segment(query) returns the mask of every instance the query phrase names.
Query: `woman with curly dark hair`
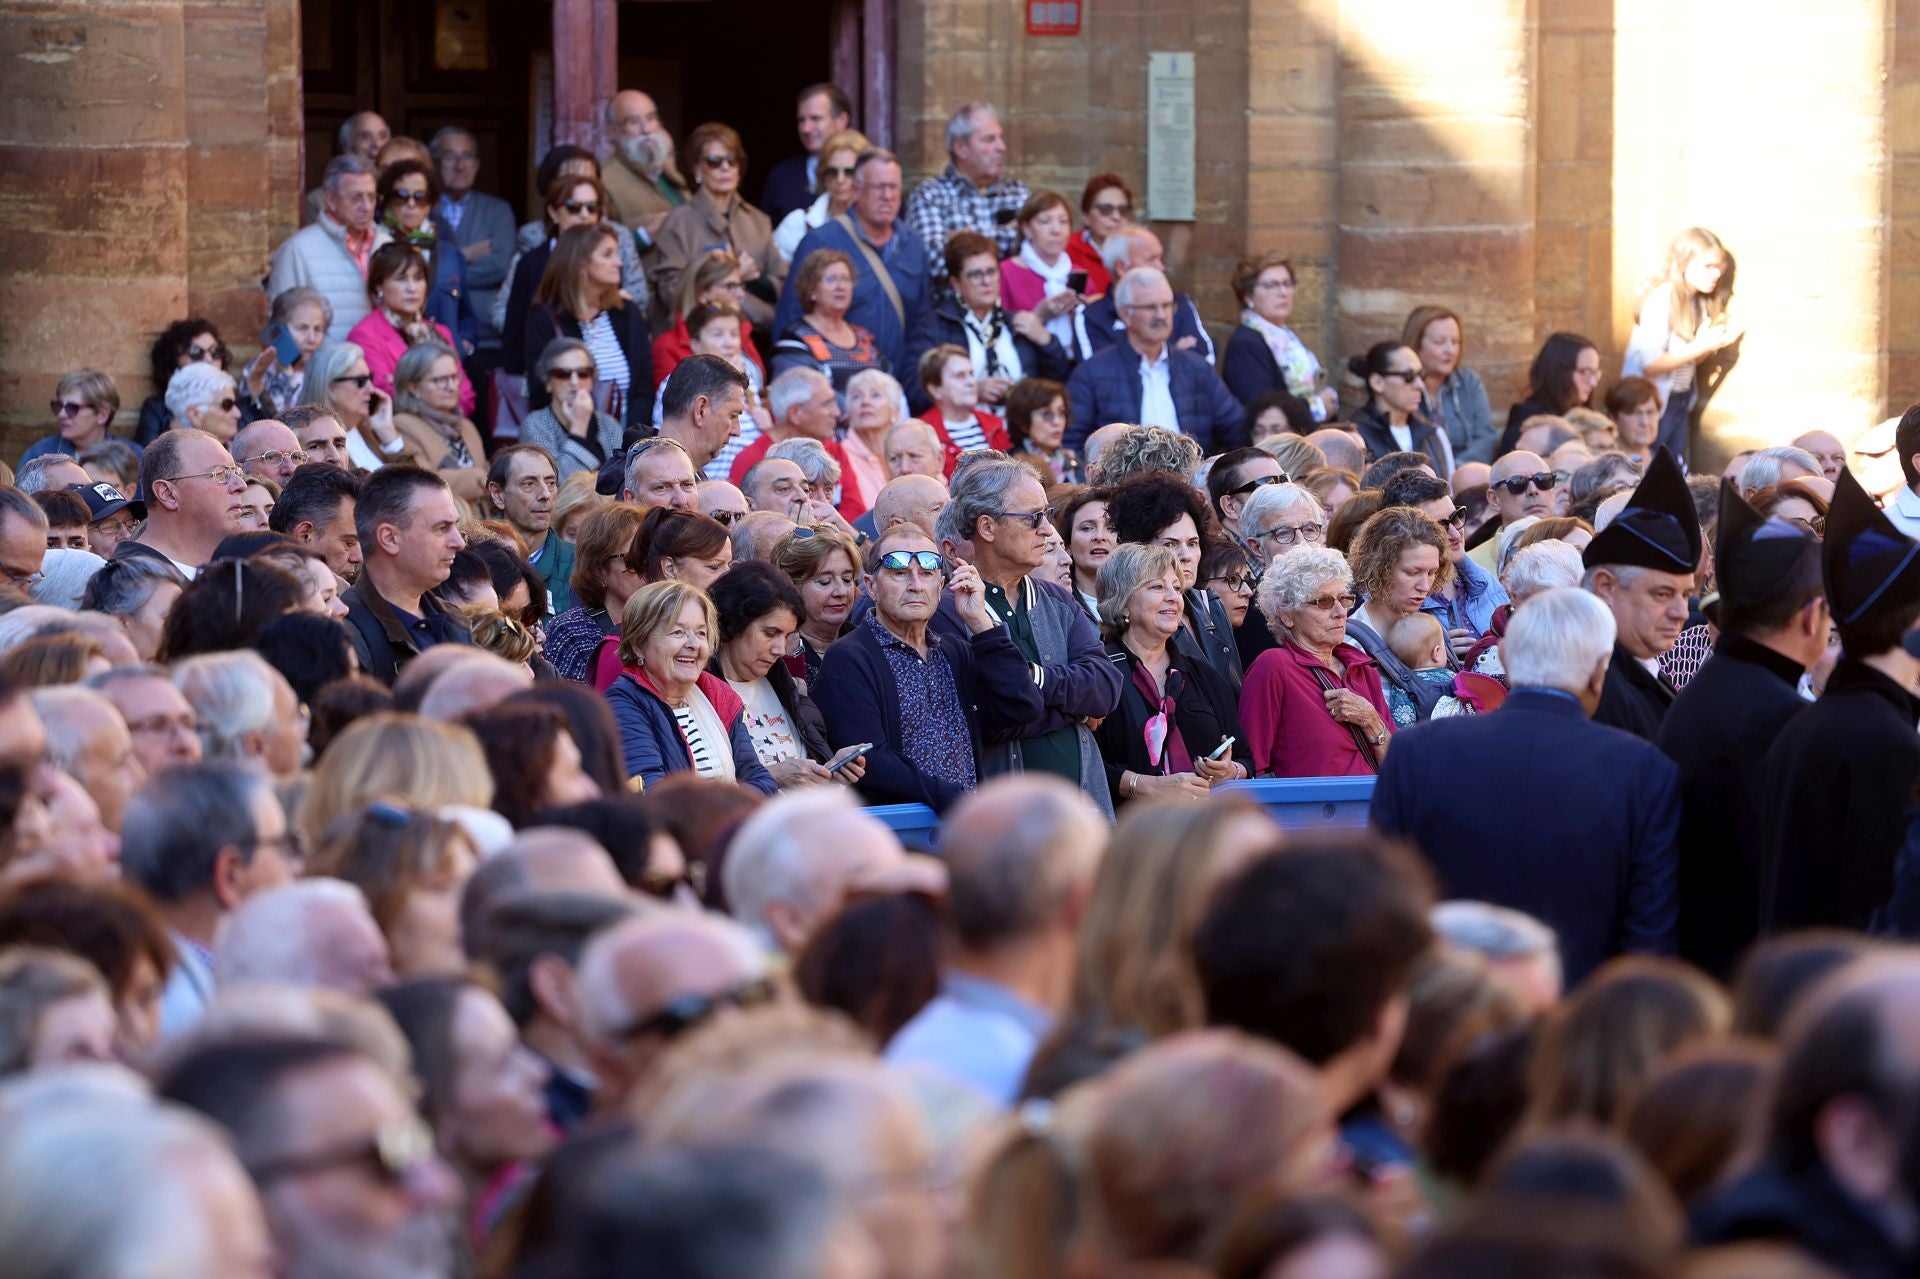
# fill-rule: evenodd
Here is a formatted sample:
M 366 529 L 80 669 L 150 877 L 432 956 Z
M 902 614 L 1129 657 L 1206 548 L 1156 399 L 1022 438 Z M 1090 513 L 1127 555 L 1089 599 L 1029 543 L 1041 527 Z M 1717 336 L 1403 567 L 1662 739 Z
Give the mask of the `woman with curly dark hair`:
M 161 331 L 150 350 L 150 383 L 156 390 L 142 403 L 135 439 L 143 448 L 168 429 L 173 417 L 165 402 L 165 390 L 175 371 L 195 362 L 206 362 L 229 373 L 230 354 L 213 322 L 199 317 L 174 322 Z M 247 388 L 247 384 L 255 379 L 255 366 L 264 374 L 268 353 L 264 352 L 260 360 L 242 372 L 247 376 L 236 376 L 239 422 L 242 426 L 263 416 Z
M 551 706 L 522 703 L 506 703 L 468 716 L 465 722 L 481 742 L 494 783 L 493 808 L 517 829 L 531 824 L 534 815 L 545 808 L 599 797 L 601 789 L 584 770 L 581 753 L 560 710 Z
M 1223 604 L 1200 584 L 1199 569 L 1211 526 L 1205 496 L 1179 476 L 1164 472 L 1148 472 L 1129 477 L 1113 487 L 1107 512 L 1119 541 L 1158 545 L 1172 550 L 1186 607 L 1185 621 L 1173 644 L 1187 660 L 1203 659 L 1238 692 L 1244 674 L 1232 626 Z

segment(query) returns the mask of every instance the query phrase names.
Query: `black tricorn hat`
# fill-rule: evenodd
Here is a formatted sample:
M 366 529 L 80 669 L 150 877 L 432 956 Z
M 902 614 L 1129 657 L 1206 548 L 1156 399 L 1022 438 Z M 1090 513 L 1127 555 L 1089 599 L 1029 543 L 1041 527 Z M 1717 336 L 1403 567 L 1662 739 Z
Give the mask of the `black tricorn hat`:
M 1740 496 L 1738 487 L 1730 478 L 1722 482 L 1715 545 L 1715 577 L 1721 602 L 1737 609 L 1757 607 L 1779 597 L 1805 562 L 1820 553 L 1820 542 L 1807 530 L 1785 519 L 1764 517 Z
M 1822 551 L 1825 585 L 1833 615 L 1842 625 L 1857 622 L 1872 613 L 1891 611 L 1920 600 L 1920 543 L 1908 538 L 1885 515 L 1849 471 L 1842 470 L 1828 514 Z
M 1613 521 L 1595 536 L 1582 557 L 1586 567 L 1636 566 L 1674 574 L 1695 573 L 1702 555 L 1702 534 L 1685 475 L 1671 453 L 1663 447 L 1657 450 L 1640 485 Z

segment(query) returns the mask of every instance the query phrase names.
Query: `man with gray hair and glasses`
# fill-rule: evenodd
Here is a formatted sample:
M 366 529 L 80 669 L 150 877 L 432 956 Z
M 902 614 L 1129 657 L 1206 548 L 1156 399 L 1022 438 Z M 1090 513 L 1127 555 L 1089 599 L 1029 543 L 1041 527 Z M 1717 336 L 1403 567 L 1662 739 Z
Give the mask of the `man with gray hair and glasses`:
M 956 231 L 973 231 L 995 240 L 1000 260 L 1015 257 L 1022 242 L 1016 216 L 1031 194 L 1025 182 L 1004 175 L 1008 145 L 996 109 L 985 101 L 972 101 L 957 108 L 946 123 L 945 140 L 950 162 L 944 172 L 917 185 L 907 204 L 906 218 L 934 261 L 944 260 L 945 244 Z
M 1106 817 L 1113 815 L 1103 758 L 1087 724 L 1113 713 L 1123 693 L 1121 670 L 1107 658 L 1105 644 L 1077 600 L 1061 587 L 1028 577 L 1044 563 L 1052 515 L 1037 473 L 1016 460 L 987 459 L 956 474 L 949 501 L 936 522 L 936 538 L 943 543 L 970 544 L 990 612 L 1009 630 L 1041 699 L 1043 714 L 1023 724 L 1016 739 L 987 746 L 981 763 L 985 774 L 1032 772 L 1053 774 L 1085 791 Z M 971 635 L 950 595 L 943 599 L 934 624 L 960 642 Z
M 353 152 L 336 156 L 327 166 L 322 186 L 322 208 L 317 219 L 288 238 L 274 254 L 267 292 L 272 297 L 296 286 L 314 287 L 334 309 L 326 340 L 331 343 L 345 342 L 354 325 L 371 313 L 365 278 L 373 251 L 392 238 L 386 228 L 377 224 L 377 170 L 372 160 Z
M 1625 952 L 1672 954 L 1677 941 L 1679 769 L 1649 742 L 1593 721 L 1614 655 L 1615 619 L 1608 606 L 1584 590 L 1556 589 L 1537 594 L 1515 611 L 1500 647 L 1512 693 L 1490 714 L 1432 720 L 1395 733 L 1372 798 L 1371 822 L 1385 834 L 1409 840 L 1423 852 L 1446 895 L 1481 900 L 1525 912 L 1550 926 L 1561 938 L 1567 985 L 1575 985 L 1606 960 Z M 1489 780 L 1478 794 L 1459 780 L 1461 760 L 1472 760 L 1477 775 Z

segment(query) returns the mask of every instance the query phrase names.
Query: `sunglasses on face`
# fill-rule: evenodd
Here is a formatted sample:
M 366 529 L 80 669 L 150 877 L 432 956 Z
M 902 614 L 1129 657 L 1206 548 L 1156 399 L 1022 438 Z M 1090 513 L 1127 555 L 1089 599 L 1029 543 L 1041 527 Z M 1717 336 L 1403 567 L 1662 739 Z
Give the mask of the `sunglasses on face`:
M 1337 607 L 1342 613 L 1351 613 L 1357 604 L 1357 596 L 1353 594 L 1341 594 L 1337 595 L 1325 595 L 1306 601 L 1306 606 L 1322 612 L 1331 612 Z
M 851 166 L 821 166 L 821 173 L 829 180 L 851 178 L 856 170 Z
M 363 374 L 355 376 L 343 376 L 332 379 L 330 385 L 336 385 L 344 383 L 352 383 L 359 389 L 366 389 L 371 383 L 371 374 Z
M 569 200 L 563 202 L 559 207 L 571 215 L 578 216 L 586 215 L 597 216 L 600 211 L 600 205 L 596 201 L 582 202 Z
M 776 983 L 764 978 L 738 985 L 728 990 L 709 995 L 697 994 L 685 995 L 671 1001 L 658 1012 L 637 1021 L 618 1037 L 623 1040 L 630 1040 L 651 1034 L 672 1039 L 699 1025 L 726 1008 L 746 1009 L 770 1003 L 777 995 Z
M 53 415 L 57 417 L 68 416 L 75 416 L 92 407 L 88 404 L 68 401 L 55 400 L 50 402 L 50 408 Z
M 391 202 L 410 206 L 417 205 L 423 206 L 430 203 L 430 195 L 424 191 L 393 191 L 389 198 Z
M 1099 202 L 1091 205 L 1091 211 L 1104 217 L 1131 217 L 1132 209 L 1130 204 L 1120 204 Z
M 213 359 L 218 355 L 218 346 L 201 346 L 195 345 L 187 348 L 184 353 L 185 358 L 191 362 L 196 362 Z
M 595 371 L 592 367 L 584 368 L 555 367 L 549 373 L 549 378 L 567 381 L 592 382 L 596 376 Z
M 207 407 L 216 408 L 223 412 L 231 412 L 235 407 L 237 402 L 232 396 L 216 401 L 210 401 Z
M 710 154 L 702 157 L 702 161 L 705 166 L 711 168 L 737 168 L 739 163 L 738 159 L 732 155 L 716 154 Z
M 1264 486 L 1287 483 L 1288 477 L 1284 474 L 1276 476 L 1269 476 L 1257 478 L 1228 491 L 1225 495 L 1240 496 L 1250 493 Z
M 1455 506 L 1449 514 L 1441 518 L 1438 522 L 1451 528 L 1458 529 L 1463 527 L 1468 515 L 1465 507 Z
M 1423 375 L 1423 371 L 1419 369 L 1402 370 L 1390 369 L 1379 374 L 1384 379 L 1399 379 L 1410 385 L 1421 379 Z
M 1516 476 L 1493 482 L 1492 488 L 1502 488 L 1511 495 L 1518 496 L 1524 494 L 1530 486 L 1542 492 L 1551 492 L 1560 481 L 1560 472 L 1543 472 L 1525 476 Z
M 1014 522 L 1024 522 L 1032 530 L 1037 532 L 1043 523 L 1050 518 L 1050 510 L 1045 508 L 1032 512 L 1011 512 L 1005 511 L 993 512 L 994 517 Z
M 746 518 L 747 512 L 742 512 L 722 510 L 712 510 L 706 513 L 713 519 L 725 526 L 731 527 L 736 523 Z
M 928 573 L 940 573 L 943 568 L 943 560 L 939 553 L 932 551 L 890 551 L 879 558 L 878 568 L 902 573 L 916 567 Z M 795 536 L 804 531 L 795 529 Z M 810 536 L 812 530 L 805 530 Z

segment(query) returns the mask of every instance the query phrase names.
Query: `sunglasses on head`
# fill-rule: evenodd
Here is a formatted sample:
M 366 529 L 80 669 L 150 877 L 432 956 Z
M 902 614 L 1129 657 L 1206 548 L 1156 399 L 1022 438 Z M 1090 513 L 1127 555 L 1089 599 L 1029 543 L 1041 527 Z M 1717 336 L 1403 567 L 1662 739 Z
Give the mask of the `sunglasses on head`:
M 1283 473 L 1277 476 L 1265 476 L 1250 481 L 1228 491 L 1223 495 L 1232 495 L 1236 496 L 1248 494 L 1259 488 L 1270 485 L 1288 483 L 1288 477 Z
M 940 573 L 944 567 L 941 555 L 933 551 L 902 551 L 888 551 L 878 559 L 877 567 L 888 570 L 903 572 L 915 567 L 929 573 Z
M 1522 495 L 1531 486 L 1542 492 L 1552 491 L 1557 485 L 1561 476 L 1556 472 L 1543 472 L 1525 476 L 1516 476 L 1493 482 L 1492 488 L 1503 488 L 1510 494 L 1516 496 Z
M 694 1028 L 726 1008 L 748 1009 L 769 1003 L 777 996 L 778 988 L 773 981 L 764 978 L 740 984 L 728 990 L 710 994 L 690 994 L 674 999 L 659 1011 L 636 1021 L 618 1037 L 624 1041 L 647 1035 L 657 1035 L 672 1039 Z

